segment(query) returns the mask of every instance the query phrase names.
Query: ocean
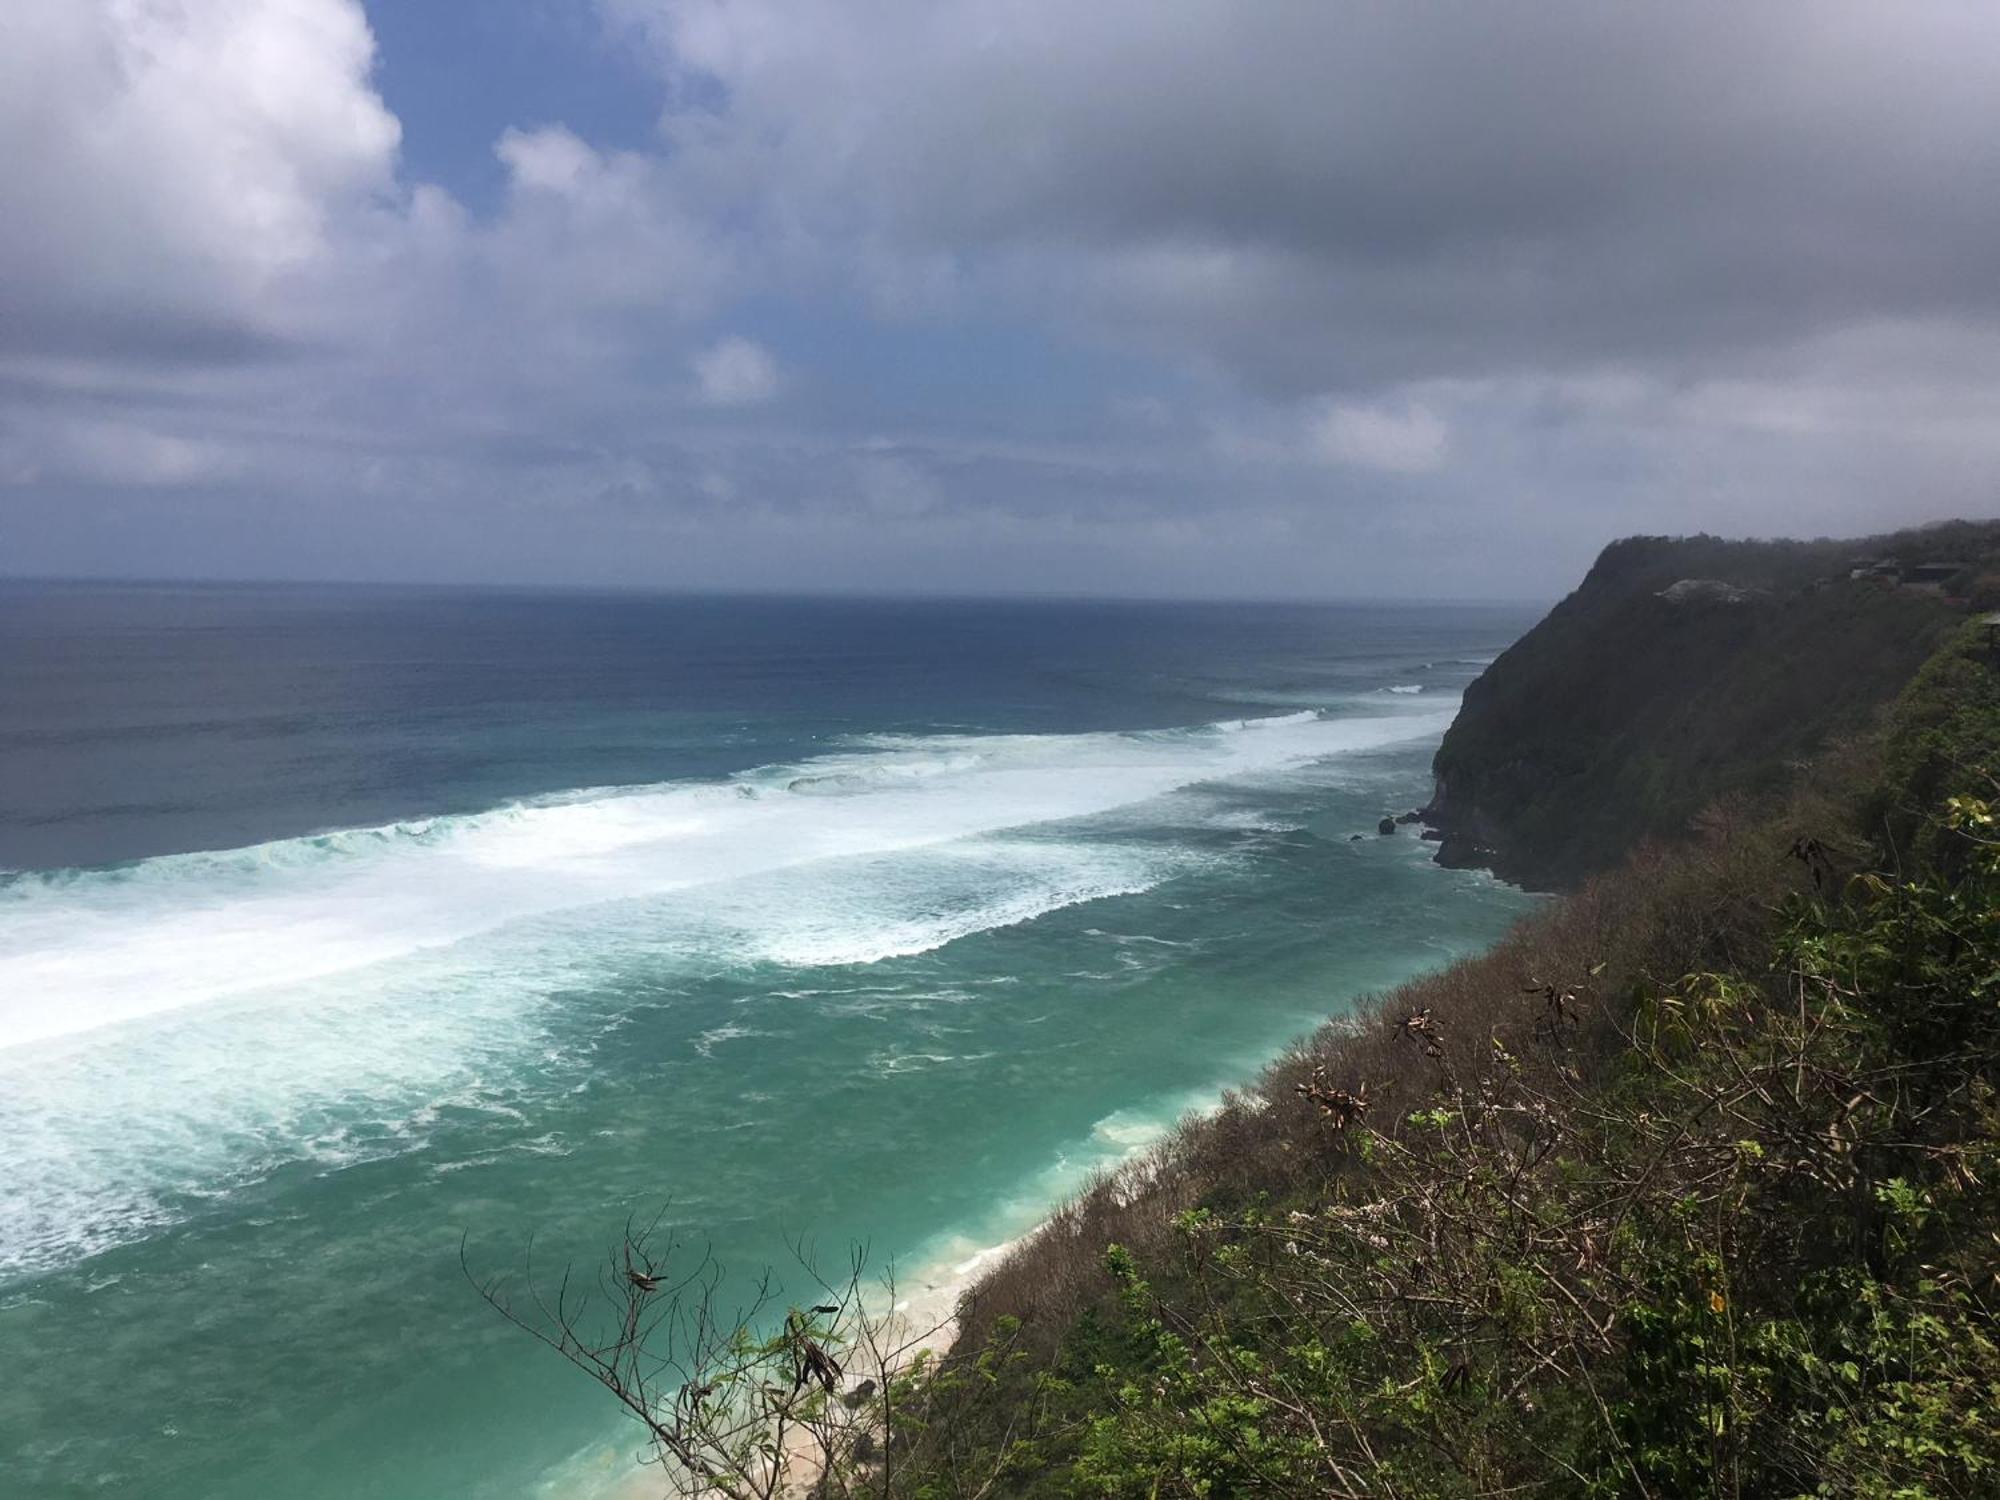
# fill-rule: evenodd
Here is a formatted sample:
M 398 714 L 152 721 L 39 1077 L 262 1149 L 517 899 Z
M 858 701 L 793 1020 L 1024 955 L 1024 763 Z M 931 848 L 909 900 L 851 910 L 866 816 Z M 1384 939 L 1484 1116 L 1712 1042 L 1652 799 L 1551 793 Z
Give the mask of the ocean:
M 908 1288 L 944 1284 L 981 1251 L 1018 1235 L 1091 1173 L 1121 1162 L 1356 998 L 1491 943 L 1533 900 L 1477 872 L 1439 870 L 1410 828 L 1381 838 L 1376 821 L 1426 799 L 1429 760 L 1466 684 L 1539 613 L 1526 607 L 802 600 L 494 590 L 0 583 L 0 1490 L 17 1497 L 587 1497 L 629 1485 L 638 1433 L 593 1385 L 486 1309 L 461 1274 L 460 1249 L 481 1273 L 594 1261 L 635 1214 L 716 1255 L 732 1296 L 764 1268 L 808 1298 L 790 1248 L 802 1242 L 837 1269 L 855 1244 Z

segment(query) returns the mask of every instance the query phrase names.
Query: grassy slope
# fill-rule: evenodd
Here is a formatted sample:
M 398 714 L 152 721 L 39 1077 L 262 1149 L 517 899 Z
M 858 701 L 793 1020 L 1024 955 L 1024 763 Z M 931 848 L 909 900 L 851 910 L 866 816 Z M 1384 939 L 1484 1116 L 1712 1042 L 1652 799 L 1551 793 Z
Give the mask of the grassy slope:
M 1357 1026 L 1328 1027 L 1211 1119 L 1190 1124 L 1147 1167 L 1086 1193 L 982 1285 L 955 1356 L 902 1392 L 892 1489 L 907 1495 L 1938 1495 L 2000 1495 L 2000 1295 L 1994 1274 L 2000 1231 L 2000 868 L 1987 767 L 2000 765 L 2000 675 L 1970 630 L 1910 685 L 1885 742 L 1822 759 L 1774 816 L 1724 804 L 1685 847 L 1645 853 L 1524 926 L 1493 952 L 1395 992 Z

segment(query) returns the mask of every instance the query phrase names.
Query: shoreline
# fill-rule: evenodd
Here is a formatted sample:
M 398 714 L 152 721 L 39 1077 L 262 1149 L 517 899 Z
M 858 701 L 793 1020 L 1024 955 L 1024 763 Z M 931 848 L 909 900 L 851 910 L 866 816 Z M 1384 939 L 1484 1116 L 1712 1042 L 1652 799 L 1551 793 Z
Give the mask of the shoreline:
M 1137 1174 L 1150 1182 L 1161 1168 L 1154 1154 L 1187 1121 L 1218 1113 L 1230 1094 L 1250 1084 L 1285 1057 L 1290 1047 L 1324 1025 L 1338 1025 L 1379 989 L 1364 989 L 1349 996 L 1347 1017 L 1326 1011 L 1317 1023 L 1308 1018 L 1254 1058 L 1245 1056 L 1225 1080 L 1174 1095 L 1182 1106 L 1170 1115 L 1153 1113 L 1143 1130 L 1122 1139 L 1105 1124 L 1142 1111 L 1117 1109 L 1099 1118 L 1092 1135 L 1101 1144 L 1121 1147 L 1092 1163 L 1050 1169 L 1067 1179 L 1050 1195 L 1038 1197 L 1032 1213 L 1013 1220 L 1020 1228 L 985 1242 L 944 1231 L 921 1248 L 921 1269 L 906 1278 L 888 1268 L 897 1298 L 883 1318 L 899 1357 L 893 1368 L 901 1369 L 921 1354 L 943 1357 L 958 1338 L 962 1300 L 991 1268 L 1040 1235 L 1056 1220 L 1063 1207 L 1097 1180 Z M 616 1479 L 577 1484 L 548 1480 L 537 1492 L 551 1500 L 660 1500 L 668 1491 L 654 1472 L 656 1465 L 641 1458 Z M 819 1456 L 806 1433 L 797 1430 L 787 1436 L 786 1477 L 778 1493 L 803 1500 L 820 1476 Z M 1481 947 L 1424 964 L 1383 989 L 1445 967 L 1458 959 L 1489 951 L 1499 937 Z M 1430 860 L 1428 846 L 1418 845 L 1426 865 L 1457 877 L 1509 884 L 1487 870 L 1455 870 Z M 1006 1205 L 1022 1203 L 1025 1193 L 995 1198 L 995 1218 L 1006 1221 Z M 840 1388 L 851 1391 L 860 1378 L 850 1372 Z M 599 1448 L 598 1461 L 611 1462 L 608 1452 Z
M 856 1369 L 853 1356 L 839 1387 L 843 1396 L 865 1383 L 893 1377 L 922 1356 L 943 1357 L 959 1334 L 959 1305 L 985 1267 L 1042 1231 L 1050 1219 L 1047 1214 L 1022 1235 L 980 1249 L 955 1262 L 941 1257 L 931 1275 L 915 1278 L 922 1289 L 897 1299 L 883 1314 L 863 1313 L 872 1325 L 875 1344 L 882 1356 L 871 1369 Z M 642 1457 L 607 1484 L 553 1480 L 541 1486 L 540 1493 L 563 1500 L 660 1500 L 667 1492 L 650 1457 Z M 807 1430 L 795 1426 L 786 1433 L 778 1495 L 804 1500 L 823 1475 L 822 1459 Z M 576 1468 L 593 1461 L 608 1464 L 616 1462 L 610 1449 L 601 1447 L 571 1461 Z

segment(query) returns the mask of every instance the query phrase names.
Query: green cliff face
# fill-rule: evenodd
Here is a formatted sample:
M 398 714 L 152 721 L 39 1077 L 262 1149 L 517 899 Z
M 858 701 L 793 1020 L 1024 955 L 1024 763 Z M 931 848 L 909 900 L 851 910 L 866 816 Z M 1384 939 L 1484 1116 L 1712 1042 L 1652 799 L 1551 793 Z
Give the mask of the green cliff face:
M 1562 888 L 1611 865 L 1644 839 L 1680 837 L 1703 807 L 1734 794 L 1766 794 L 1786 782 L 1790 765 L 1867 726 L 1973 602 L 1981 602 L 2000 551 L 2000 523 L 1958 524 L 1854 541 L 1734 542 L 1708 537 L 1627 539 L 1608 546 L 1579 587 L 1473 684 L 1434 761 L 1438 786 L 1426 820 L 1445 835 L 1439 857 L 1444 864 L 1483 865 L 1533 888 Z

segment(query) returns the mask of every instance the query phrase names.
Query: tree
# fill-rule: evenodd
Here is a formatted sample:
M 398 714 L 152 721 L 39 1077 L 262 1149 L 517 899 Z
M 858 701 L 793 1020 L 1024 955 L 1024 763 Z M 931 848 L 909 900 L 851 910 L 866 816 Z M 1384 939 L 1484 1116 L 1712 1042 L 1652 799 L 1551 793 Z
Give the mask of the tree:
M 899 1308 L 893 1272 L 871 1286 L 866 1279 L 866 1247 L 852 1247 L 845 1275 L 837 1282 L 822 1276 L 802 1240 L 790 1248 L 820 1300 L 776 1314 L 781 1296 L 767 1270 L 753 1286 L 747 1306 L 721 1313 L 723 1269 L 706 1248 L 697 1255 L 660 1227 L 665 1210 L 644 1225 L 629 1220 L 620 1241 L 586 1281 L 567 1263 L 553 1288 L 536 1277 L 531 1240 L 520 1278 L 476 1275 L 461 1243 L 461 1268 L 489 1306 L 602 1385 L 646 1431 L 650 1462 L 662 1467 L 670 1493 L 761 1500 L 808 1493 L 829 1498 L 888 1491 L 893 1481 L 899 1397 L 916 1389 L 927 1355 L 953 1320 L 949 1310 L 929 1319 Z

